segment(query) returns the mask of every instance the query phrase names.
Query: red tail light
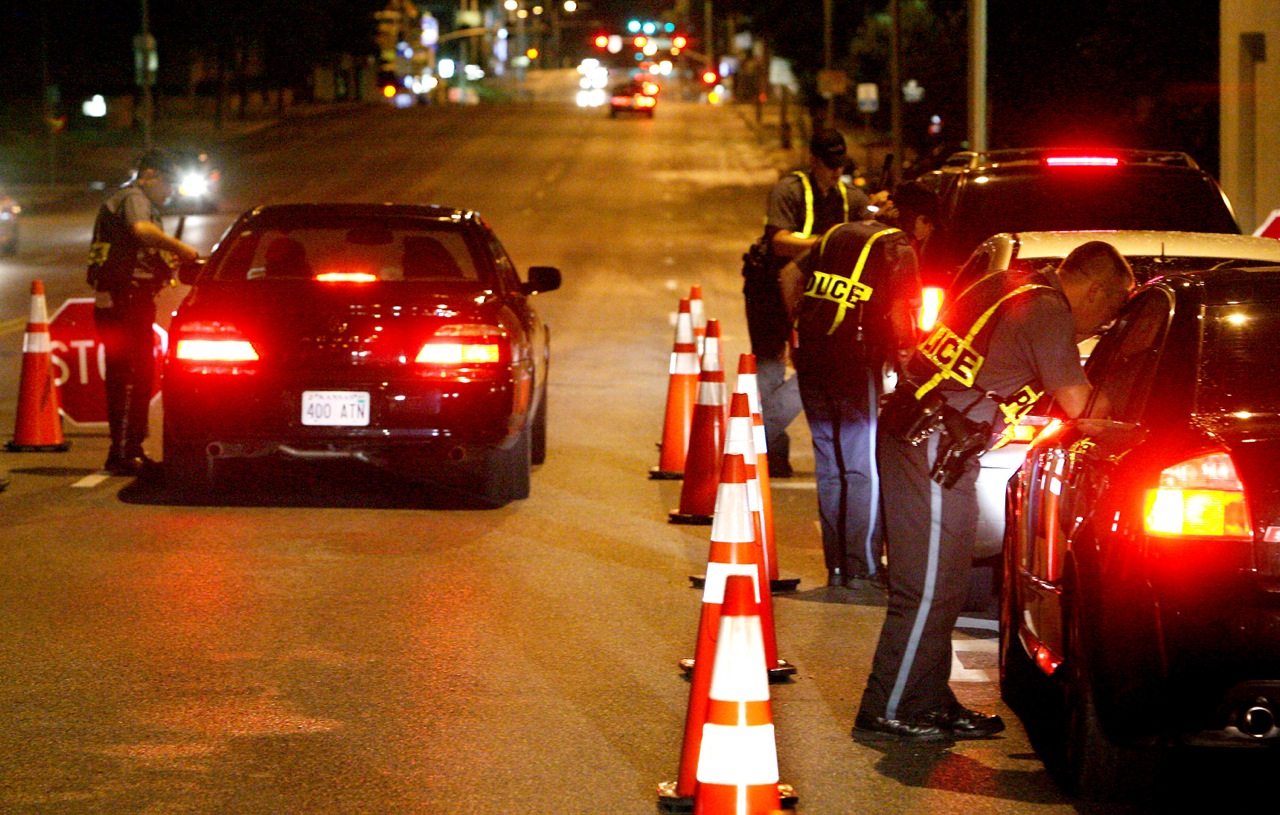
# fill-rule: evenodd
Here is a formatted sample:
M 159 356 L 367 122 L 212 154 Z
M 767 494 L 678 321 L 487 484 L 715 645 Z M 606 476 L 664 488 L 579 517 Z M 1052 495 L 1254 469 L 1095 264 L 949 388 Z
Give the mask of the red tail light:
M 320 282 L 329 283 L 358 283 L 358 284 L 375 282 L 379 279 L 377 275 L 366 272 L 340 272 L 332 271 L 317 274 L 314 279 Z
M 465 324 L 446 326 L 438 330 L 432 338 L 421 347 L 414 361 L 421 364 L 452 367 L 491 366 L 506 361 L 507 340 L 504 331 L 500 328 L 488 325 Z
M 1232 458 L 1226 453 L 1214 453 L 1195 458 L 1165 469 L 1160 475 L 1158 487 L 1146 491 L 1144 505 L 1144 527 L 1148 535 L 1169 538 L 1213 538 L 1247 540 L 1253 537 L 1249 511 L 1243 485 L 1239 479 Z
M 1044 162 L 1050 167 L 1081 166 L 1104 167 L 1114 167 L 1119 165 L 1119 158 L 1115 156 L 1093 155 L 1061 155 L 1047 157 Z
M 233 325 L 217 321 L 188 322 L 177 327 L 173 334 L 177 337 L 174 352 L 174 358 L 184 363 L 213 365 L 224 371 L 227 367 L 236 368 L 259 360 L 257 349 Z
M 945 290 L 939 287 L 927 286 L 922 289 L 922 306 L 919 321 L 920 331 L 929 332 L 935 324 L 941 311 L 945 296 Z

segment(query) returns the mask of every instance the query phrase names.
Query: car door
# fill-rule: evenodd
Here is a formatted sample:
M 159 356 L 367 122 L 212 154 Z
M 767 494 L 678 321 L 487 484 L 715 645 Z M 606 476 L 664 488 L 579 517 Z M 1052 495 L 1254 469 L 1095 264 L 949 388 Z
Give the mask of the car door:
M 1085 541 L 1075 533 L 1093 518 L 1094 507 L 1109 485 L 1108 475 L 1118 457 L 1145 438 L 1146 430 L 1141 423 L 1173 312 L 1173 298 L 1163 287 L 1151 287 L 1134 296 L 1111 329 L 1100 340 L 1088 367 L 1093 393 L 1081 418 L 1065 420 L 1061 428 L 1033 447 L 1028 459 L 1020 544 L 1024 549 L 1019 554 L 1024 635 L 1039 647 L 1047 648 L 1049 664 L 1056 664 L 1063 654 L 1063 587 L 1070 559 L 1086 558 L 1096 568 L 1097 540 Z M 1081 545 L 1091 547 L 1087 552 L 1076 551 Z

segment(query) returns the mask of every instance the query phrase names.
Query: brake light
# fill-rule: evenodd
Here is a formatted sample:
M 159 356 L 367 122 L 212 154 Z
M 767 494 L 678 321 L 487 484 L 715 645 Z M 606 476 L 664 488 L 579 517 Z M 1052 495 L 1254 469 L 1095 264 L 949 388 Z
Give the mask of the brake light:
M 922 331 L 927 332 L 933 328 L 940 314 L 945 295 L 944 290 L 939 287 L 927 286 L 922 289 L 922 306 L 919 319 L 919 326 Z
M 1065 155 L 1046 157 L 1045 162 L 1048 166 L 1055 167 L 1078 166 L 1109 167 L 1119 166 L 1119 158 L 1114 156 L 1088 155 Z
M 1239 479 L 1231 456 L 1225 453 L 1214 453 L 1195 458 L 1165 469 L 1160 475 L 1159 487 L 1146 490 L 1144 505 L 1144 527 L 1151 536 L 1171 538 L 1212 538 L 1248 540 L 1253 537 L 1248 507 L 1242 483 Z
M 377 275 L 366 272 L 324 272 L 315 275 L 314 279 L 319 282 L 332 283 L 368 283 L 375 282 L 379 279 Z
M 469 324 L 449 326 L 440 329 L 419 351 L 415 358 L 416 363 L 432 365 L 459 366 L 492 365 L 503 361 L 506 343 L 505 334 L 501 329 L 493 326 Z
M 187 363 L 245 363 L 259 361 L 259 356 L 254 346 L 232 325 L 216 321 L 186 323 L 175 332 L 178 337 L 174 351 L 175 358 Z
M 654 107 L 656 104 L 656 99 L 650 96 L 643 95 L 639 95 L 634 98 L 638 107 Z

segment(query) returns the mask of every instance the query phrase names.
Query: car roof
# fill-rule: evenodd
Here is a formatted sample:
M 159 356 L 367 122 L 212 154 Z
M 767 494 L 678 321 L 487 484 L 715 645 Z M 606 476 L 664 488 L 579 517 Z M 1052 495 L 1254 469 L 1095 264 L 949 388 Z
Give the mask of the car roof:
M 1198 293 L 1198 299 L 1206 305 L 1236 305 L 1254 302 L 1280 302 L 1280 265 L 1246 268 L 1233 268 L 1179 272 L 1152 282 L 1177 290 L 1181 281 L 1187 281 L 1193 284 Z
M 952 170 L 1008 171 L 1043 166 L 1048 158 L 1089 160 L 1101 157 L 1115 158 L 1123 166 L 1148 166 L 1177 167 L 1199 171 L 1199 166 L 1189 154 L 1179 151 L 1068 147 L 1030 147 L 979 151 L 958 151 L 947 158 L 943 166 Z
M 1073 249 L 1086 242 L 1097 240 L 1110 243 L 1125 256 L 1155 256 L 1233 258 L 1280 264 L 1280 240 L 1234 234 L 1139 230 L 1116 230 L 1112 231 L 1029 231 L 995 236 L 992 240 L 1011 240 L 1017 243 L 1017 257 L 1027 259 L 1064 257 Z
M 483 223 L 477 212 L 438 205 L 350 203 L 299 203 L 258 206 L 243 216 L 246 220 L 277 222 L 295 220 L 303 221 L 307 220 L 353 218 L 418 218 L 426 220 Z

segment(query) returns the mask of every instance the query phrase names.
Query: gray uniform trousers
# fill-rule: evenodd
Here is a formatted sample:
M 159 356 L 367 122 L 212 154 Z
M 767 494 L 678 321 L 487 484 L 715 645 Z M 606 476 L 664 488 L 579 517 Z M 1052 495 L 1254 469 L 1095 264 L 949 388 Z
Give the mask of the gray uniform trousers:
M 979 469 L 975 460 L 951 489 L 945 489 L 930 478 L 930 468 L 937 455 L 940 433 L 936 431 L 917 447 L 881 432 L 878 439 L 878 460 L 883 500 L 889 582 L 888 608 L 860 709 L 869 715 L 912 722 L 928 712 L 946 708 L 957 702 L 949 684 L 952 660 L 951 633 L 967 597 L 977 517 L 975 484 Z

